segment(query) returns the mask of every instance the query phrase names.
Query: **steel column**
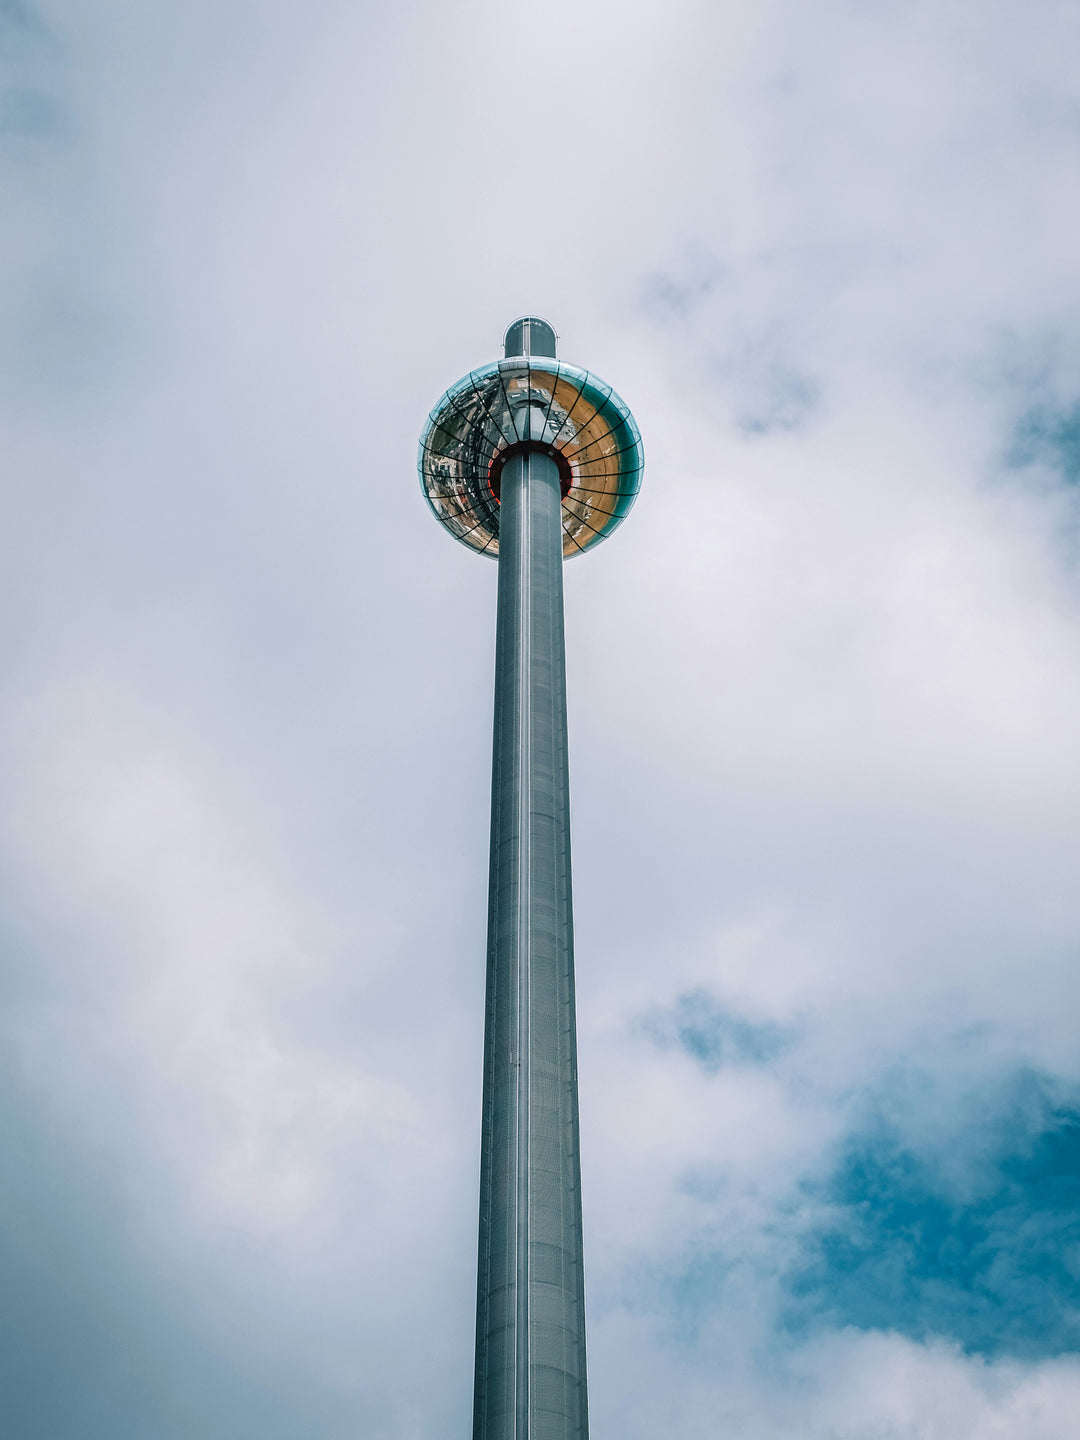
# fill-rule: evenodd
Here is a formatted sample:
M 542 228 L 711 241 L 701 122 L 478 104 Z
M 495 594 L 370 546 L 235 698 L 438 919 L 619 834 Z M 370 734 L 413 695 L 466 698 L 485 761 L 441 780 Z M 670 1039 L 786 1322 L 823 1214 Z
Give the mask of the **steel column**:
M 563 615 L 561 491 L 558 468 L 551 458 L 537 451 L 511 457 L 502 471 L 499 522 L 499 559 L 474 1425 L 474 1440 L 588 1440 L 587 1414 Z

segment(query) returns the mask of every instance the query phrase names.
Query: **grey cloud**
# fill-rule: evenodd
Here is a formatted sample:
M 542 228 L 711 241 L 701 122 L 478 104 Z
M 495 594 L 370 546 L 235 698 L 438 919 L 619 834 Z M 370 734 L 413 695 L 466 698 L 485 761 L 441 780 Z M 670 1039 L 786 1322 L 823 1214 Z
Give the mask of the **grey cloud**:
M 695 315 L 725 277 L 725 267 L 717 257 L 702 250 L 685 257 L 680 265 L 647 277 L 642 285 L 642 309 L 646 314 L 662 323 L 686 321 Z
M 4 169 L 2 395 L 6 471 L 1 865 L 21 938 L 5 955 L 18 1074 L 6 1124 L 26 1164 L 6 1189 L 25 1413 L 48 1434 L 299 1433 L 403 1437 L 468 1431 L 494 574 L 448 542 L 425 515 L 413 468 L 418 427 L 445 385 L 494 354 L 507 319 L 532 308 L 551 314 L 567 358 L 593 366 L 634 404 L 650 458 L 633 522 L 568 579 L 583 1119 L 596 1433 L 862 1440 L 867 1434 L 1027 1440 L 1024 1416 L 1041 1405 L 1048 1440 L 1070 1440 L 1077 1410 L 1074 1361 L 972 1362 L 958 1345 L 815 1324 L 784 1329 L 780 1280 L 821 1237 L 843 1153 L 861 1154 L 895 1219 L 907 1155 L 928 1188 L 930 1106 L 873 1131 L 856 1104 L 905 1056 L 925 1070 L 941 1033 L 978 1033 L 951 1061 L 963 1077 L 1028 1066 L 1066 1085 L 1075 1069 L 1078 654 L 1069 579 L 1048 539 L 1057 515 L 1037 486 L 987 491 L 1016 413 L 1044 405 L 1048 432 L 1072 415 L 1077 386 L 989 391 L 970 377 L 999 334 L 1043 335 L 1075 309 L 1075 249 L 1065 218 L 1075 174 L 1075 19 L 1065 7 L 734 7 L 555 3 L 544 18 L 502 5 L 132 4 L 53 5 L 49 55 L 24 33 L 8 84 L 55 106 L 56 137 L 10 136 L 23 158 Z M 546 87 L 527 138 L 494 82 L 529 53 Z M 526 245 L 517 220 L 523 177 L 551 203 Z M 963 1116 L 967 1081 L 941 1088 L 940 1115 Z
M 70 132 L 70 122 L 62 106 L 50 95 L 38 90 L 9 88 L 0 93 L 0 136 L 6 138 L 54 141 L 67 138 Z
M 795 285 L 820 281 L 802 255 L 779 257 L 767 254 L 739 260 L 723 259 L 699 247 L 688 252 L 677 265 L 648 278 L 642 288 L 641 313 L 665 329 L 675 325 L 693 365 L 687 381 L 714 405 L 717 394 L 726 398 L 727 419 L 747 438 L 789 434 L 803 428 L 816 417 L 822 402 L 822 379 L 815 374 L 807 335 L 800 334 L 800 306 L 791 292 Z
M 782 1028 L 772 1023 L 756 1023 L 731 1013 L 706 991 L 700 990 L 679 996 L 674 1006 L 668 1010 L 655 1012 L 641 1021 L 645 1033 L 661 1047 L 678 1046 L 711 1073 L 726 1064 L 764 1064 L 776 1058 L 791 1042 L 791 1036 Z
M 1060 409 L 1052 406 L 1035 406 L 1024 413 L 1017 424 L 1013 441 L 1007 453 L 1008 464 L 1020 469 L 1038 462 L 1057 472 L 1067 484 L 1080 483 L 1080 400 L 1072 405 Z
M 22 0 L 3 0 L 0 4 L 0 22 L 11 31 L 37 31 L 40 26 L 40 16 L 38 10 Z
M 788 434 L 802 428 L 813 415 L 819 404 L 819 387 L 810 377 L 776 359 L 767 359 L 763 364 L 750 362 L 736 365 L 741 375 L 739 389 L 750 393 L 740 397 L 736 410 L 736 422 L 740 430 L 751 436 L 766 436 L 772 434 Z

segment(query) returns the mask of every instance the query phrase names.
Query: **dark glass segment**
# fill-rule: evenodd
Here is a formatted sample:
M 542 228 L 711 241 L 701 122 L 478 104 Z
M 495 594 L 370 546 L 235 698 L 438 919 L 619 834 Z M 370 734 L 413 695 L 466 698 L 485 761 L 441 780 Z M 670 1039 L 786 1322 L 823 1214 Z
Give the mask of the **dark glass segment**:
M 504 339 L 504 353 L 506 358 L 538 356 L 555 358 L 557 338 L 553 329 L 547 322 L 537 317 L 523 317 L 509 326 Z
M 499 554 L 500 503 L 491 483 L 511 447 L 531 443 L 558 451 L 571 480 L 562 500 L 565 557 L 589 549 L 615 530 L 632 507 L 641 484 L 644 461 L 640 433 L 629 409 L 612 388 L 586 370 L 534 353 L 497 362 L 470 373 L 445 393 L 431 414 L 420 443 L 418 465 L 423 491 L 438 520 L 463 544 L 493 557 Z

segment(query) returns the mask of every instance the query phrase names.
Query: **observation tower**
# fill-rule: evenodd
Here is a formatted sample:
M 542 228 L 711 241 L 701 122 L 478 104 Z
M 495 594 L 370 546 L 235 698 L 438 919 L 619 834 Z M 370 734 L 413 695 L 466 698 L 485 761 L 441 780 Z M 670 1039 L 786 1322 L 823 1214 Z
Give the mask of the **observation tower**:
M 473 1440 L 588 1440 L 563 611 L 563 560 L 590 549 L 616 529 L 633 504 L 642 480 L 643 451 L 634 418 L 617 394 L 594 374 L 556 359 L 556 334 L 544 320 L 525 316 L 506 331 L 504 359 L 472 372 L 449 389 L 431 412 L 420 443 L 419 468 L 424 495 L 437 518 L 459 542 L 498 561 L 497 617 Z

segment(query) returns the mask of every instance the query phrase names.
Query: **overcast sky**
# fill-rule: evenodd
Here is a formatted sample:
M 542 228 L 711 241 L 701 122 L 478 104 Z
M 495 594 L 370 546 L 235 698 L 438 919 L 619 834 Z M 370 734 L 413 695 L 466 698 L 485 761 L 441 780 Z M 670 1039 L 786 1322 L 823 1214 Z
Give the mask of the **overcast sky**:
M 634 408 L 646 446 L 645 489 L 625 526 L 566 574 L 592 1430 L 606 1440 L 1073 1440 L 1080 1403 L 1080 264 L 1080 5 L 1073 0 L 553 0 L 541 7 L 472 0 L 0 0 L 0 419 L 3 435 L 0 973 L 0 1429 L 15 1440 L 436 1440 L 470 1430 L 495 567 L 453 543 L 424 508 L 414 462 L 424 416 L 447 384 L 498 355 L 505 324 L 526 310 L 553 321 L 564 359 L 596 369 Z

